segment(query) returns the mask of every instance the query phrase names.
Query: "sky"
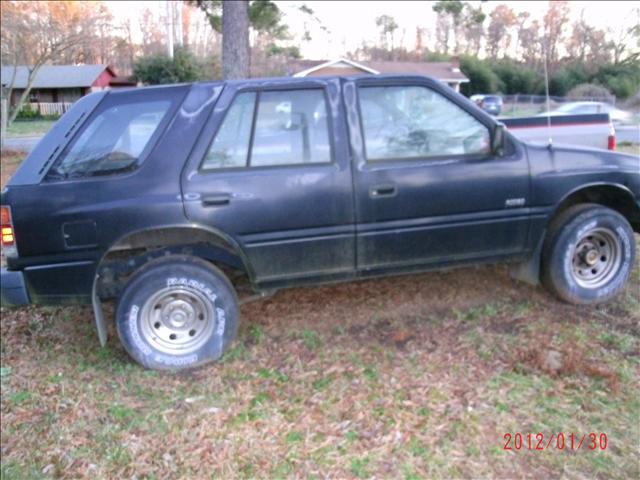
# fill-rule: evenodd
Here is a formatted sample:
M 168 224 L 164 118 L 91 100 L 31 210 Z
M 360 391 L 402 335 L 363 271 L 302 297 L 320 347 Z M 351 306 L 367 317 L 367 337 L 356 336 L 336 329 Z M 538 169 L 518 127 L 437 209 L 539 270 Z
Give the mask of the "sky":
M 300 38 L 304 30 L 302 23 L 306 17 L 297 10 L 300 5 L 305 4 L 314 10 L 315 15 L 329 32 L 322 31 L 315 22 L 307 21 L 313 41 L 299 45 L 304 58 L 319 59 L 340 57 L 362 45 L 363 41 L 373 44 L 379 38 L 375 21 L 376 17 L 385 14 L 393 16 L 399 27 L 396 33 L 396 43 L 411 48 L 415 42 L 416 27 L 427 27 L 427 34 L 435 35 L 435 14 L 431 9 L 435 2 L 421 1 L 285 1 L 275 1 L 285 15 L 285 21 L 293 34 Z M 640 22 L 637 3 L 629 1 L 610 1 L 574 1 L 570 2 L 572 20 L 579 18 L 583 11 L 586 22 L 601 29 L 612 28 L 629 27 Z M 145 7 L 165 11 L 164 1 L 106 1 L 117 21 L 131 18 L 135 27 L 138 18 Z M 541 18 L 546 10 L 548 1 L 488 1 L 482 3 L 483 10 L 488 13 L 499 3 L 506 3 L 517 12 L 529 11 L 533 18 Z M 470 1 L 475 7 L 482 2 Z

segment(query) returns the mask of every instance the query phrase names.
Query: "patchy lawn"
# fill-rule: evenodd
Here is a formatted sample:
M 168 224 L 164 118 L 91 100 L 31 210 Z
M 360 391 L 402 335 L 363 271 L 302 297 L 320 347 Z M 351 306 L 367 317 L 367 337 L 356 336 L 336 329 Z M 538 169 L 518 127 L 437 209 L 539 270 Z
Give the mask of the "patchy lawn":
M 579 478 L 636 478 L 640 477 L 640 267 L 636 265 L 629 288 L 615 302 L 594 308 L 575 307 L 558 302 L 543 290 L 512 281 L 503 265 L 279 292 L 268 300 L 243 305 L 240 337 L 220 363 L 181 374 L 146 372 L 133 363 L 119 345 L 113 327 L 107 348 L 99 348 L 89 307 L 2 309 L 0 352 L 1 474 L 2 479 L 42 477 L 77 478 L 246 478 L 321 477 L 346 478 L 558 477 Z M 576 446 L 583 435 L 606 433 L 608 442 L 606 450 L 581 450 L 504 451 L 504 434 L 518 432 L 535 435 L 576 434 Z M 22 152 L 2 152 L 2 185 L 23 158 Z
M 621 152 L 626 153 L 637 155 L 640 155 L 640 144 L 627 142 L 623 142 L 625 143 L 622 143 L 617 146 L 617 150 Z
M 89 307 L 2 309 L 1 346 L 2 477 L 119 478 L 298 478 L 423 478 L 484 477 L 507 478 L 639 478 L 640 425 L 640 270 L 636 264 L 631 284 L 617 301 L 593 309 L 562 304 L 542 290 L 511 281 L 504 265 L 283 291 L 269 299 L 244 305 L 239 338 L 220 363 L 179 374 L 148 372 L 133 364 L 119 345 L 112 327 L 108 347 L 99 348 Z M 504 434 L 510 432 L 577 435 L 606 433 L 609 441 L 605 450 L 504 451 Z
M 5 149 L 0 152 L 0 171 L 1 175 L 0 182 L 0 188 L 3 188 L 20 164 L 26 156 L 24 152 Z
M 56 120 L 15 120 L 7 129 L 7 136 L 38 136 L 43 135 L 52 127 Z

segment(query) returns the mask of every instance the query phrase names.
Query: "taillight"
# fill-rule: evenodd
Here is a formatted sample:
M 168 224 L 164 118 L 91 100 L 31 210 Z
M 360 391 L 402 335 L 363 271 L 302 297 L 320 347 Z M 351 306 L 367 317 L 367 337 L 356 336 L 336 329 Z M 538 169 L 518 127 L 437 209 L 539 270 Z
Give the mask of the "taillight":
M 610 123 L 609 133 L 607 147 L 608 150 L 616 150 L 617 145 L 616 144 L 616 134 L 615 129 L 613 125 L 613 123 Z
M 15 249 L 15 235 L 12 223 L 11 214 L 11 209 L 7 206 L 0 206 L 0 236 L 2 248 L 8 254 L 14 253 Z

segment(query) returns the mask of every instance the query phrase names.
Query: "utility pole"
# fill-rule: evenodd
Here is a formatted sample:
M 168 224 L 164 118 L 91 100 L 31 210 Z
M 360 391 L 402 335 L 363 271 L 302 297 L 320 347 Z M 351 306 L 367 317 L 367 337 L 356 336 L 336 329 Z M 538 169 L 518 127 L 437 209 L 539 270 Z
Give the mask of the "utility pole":
M 169 1 L 165 3 L 166 7 L 167 19 L 166 23 L 167 43 L 167 53 L 170 58 L 173 58 L 174 44 L 174 25 L 173 6 L 173 2 Z
M 171 2 L 175 4 L 176 12 L 176 20 L 175 24 L 176 28 L 176 41 L 175 39 L 176 44 L 182 46 L 183 44 L 183 23 L 182 6 L 182 2 Z

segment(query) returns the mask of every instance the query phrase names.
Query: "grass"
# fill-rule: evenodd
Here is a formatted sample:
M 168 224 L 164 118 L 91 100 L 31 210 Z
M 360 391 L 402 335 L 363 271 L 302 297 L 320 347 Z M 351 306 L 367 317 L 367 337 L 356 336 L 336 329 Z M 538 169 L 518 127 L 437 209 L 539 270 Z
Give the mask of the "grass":
M 39 136 L 44 134 L 52 127 L 56 120 L 15 120 L 7 129 L 7 136 Z
M 638 155 L 640 156 L 640 144 L 634 143 L 625 142 L 617 145 L 617 151 L 618 151 L 631 154 Z
M 626 292 L 610 304 L 591 308 L 563 305 L 542 290 L 512 281 L 505 266 L 495 266 L 284 291 L 267 300 L 243 305 L 240 336 L 220 362 L 186 373 L 161 373 L 142 370 L 126 356 L 111 325 L 109 345 L 99 348 L 89 307 L 2 308 L 0 330 L 0 402 L 2 449 L 0 478 L 12 479 L 49 477 L 74 478 L 283 478 L 287 477 L 380 478 L 556 477 L 587 478 L 638 478 L 640 474 L 640 425 L 640 267 L 636 265 Z M 610 441 L 606 451 L 504 451 L 504 433 L 605 433 Z M 15 169 L 25 154 L 3 151 L 2 182 Z M 544 364 L 544 352 L 558 352 L 564 363 L 560 370 L 551 370 Z
M 571 471 L 572 478 L 639 478 L 640 394 L 640 273 L 637 264 L 628 289 L 612 303 L 592 308 L 563 305 L 542 290 L 510 280 L 506 267 L 496 266 L 284 291 L 262 301 L 243 305 L 240 336 L 222 362 L 185 373 L 150 373 L 133 364 L 118 344 L 112 326 L 109 346 L 98 348 L 89 307 L 2 309 L 1 342 L 2 477 L 125 478 L 286 478 L 292 477 L 377 478 L 559 477 Z M 504 433 L 606 433 L 610 443 L 606 451 L 504 451 Z M 540 360 L 539 352 L 557 351 L 565 361 L 561 370 L 551 371 Z

